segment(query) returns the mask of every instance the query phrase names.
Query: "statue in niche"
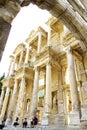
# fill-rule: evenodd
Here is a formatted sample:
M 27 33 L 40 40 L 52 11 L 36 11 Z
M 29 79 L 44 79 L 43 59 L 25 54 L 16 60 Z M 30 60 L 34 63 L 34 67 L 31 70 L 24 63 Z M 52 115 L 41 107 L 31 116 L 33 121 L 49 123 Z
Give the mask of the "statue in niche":
M 29 112 L 30 104 L 30 99 L 27 99 L 27 111 L 26 109 L 27 113 Z
M 53 105 L 53 110 L 57 111 L 57 95 L 54 95 L 53 98 L 53 102 L 52 107 Z

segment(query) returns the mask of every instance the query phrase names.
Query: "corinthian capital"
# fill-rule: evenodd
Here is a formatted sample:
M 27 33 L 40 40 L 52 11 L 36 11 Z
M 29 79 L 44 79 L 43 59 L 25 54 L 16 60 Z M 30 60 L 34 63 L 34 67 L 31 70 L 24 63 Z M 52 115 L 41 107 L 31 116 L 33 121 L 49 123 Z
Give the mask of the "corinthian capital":
M 66 53 L 72 53 L 72 49 L 73 50 L 71 46 L 69 46 L 64 49 Z
M 34 67 L 34 71 L 39 71 L 39 67 Z

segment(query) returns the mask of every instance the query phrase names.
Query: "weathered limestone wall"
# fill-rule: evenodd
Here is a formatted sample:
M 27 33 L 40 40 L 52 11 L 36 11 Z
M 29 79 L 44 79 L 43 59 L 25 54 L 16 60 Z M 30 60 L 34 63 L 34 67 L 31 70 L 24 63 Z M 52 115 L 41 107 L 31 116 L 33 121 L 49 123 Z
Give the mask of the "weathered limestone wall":
M 10 1 L 6 2 L 8 1 L 4 1 L 2 2 L 1 0 L 0 5 L 0 61 L 6 44 L 7 38 L 8 38 L 11 27 L 11 23 L 15 16 L 16 16 L 20 9 L 20 5 L 16 2 L 14 1 Z
M 3 19 L 1 17 L 0 20 L 0 59 L 1 59 L 5 46 L 8 36 L 10 31 L 11 25 Z

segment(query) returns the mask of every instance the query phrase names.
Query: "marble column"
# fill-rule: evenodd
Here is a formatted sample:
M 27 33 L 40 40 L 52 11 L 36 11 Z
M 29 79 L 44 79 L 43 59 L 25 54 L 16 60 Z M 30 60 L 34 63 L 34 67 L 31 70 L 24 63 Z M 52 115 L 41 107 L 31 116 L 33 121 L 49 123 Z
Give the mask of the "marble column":
M 0 113 L 2 108 L 4 98 L 5 90 L 4 86 L 3 88 L 2 86 L 2 90 L 0 98 Z
M 50 46 L 51 44 L 51 28 L 49 24 L 48 26 L 48 30 L 49 28 L 48 33 L 48 37 L 47 42 L 47 46 Z
M 26 92 L 26 83 L 24 75 L 21 80 L 21 82 L 19 92 L 17 105 L 15 118 L 16 117 L 18 116 L 20 116 L 18 117 L 23 116 L 23 109 L 24 99 Z
M 10 71 L 12 64 L 12 60 L 10 60 L 10 62 L 8 70 L 7 77 L 10 75 Z
M 15 57 L 12 63 L 11 72 L 10 70 L 10 75 L 13 75 L 15 67 L 15 62 L 16 58 Z
M 67 52 L 67 56 L 68 68 L 69 79 L 70 89 L 71 94 L 72 106 L 72 111 L 70 115 L 70 124 L 79 124 L 80 122 L 79 118 L 80 114 L 79 109 L 80 109 L 79 98 L 77 84 L 75 70 L 74 64 L 74 60 L 72 51 L 71 47 L 68 47 L 66 51 Z
M 29 59 L 30 48 L 28 44 L 27 49 L 25 60 L 25 64 L 27 64 Z
M 21 53 L 20 52 L 20 57 L 18 66 L 20 69 L 21 65 L 23 56 L 23 51 L 24 53 L 23 49 Z
M 12 120 L 15 108 L 16 108 L 17 97 L 18 93 L 18 81 L 19 80 L 15 79 L 14 87 L 13 90 L 12 97 L 9 110 L 7 121 L 7 125 L 10 125 L 12 122 Z
M 52 104 L 51 101 L 51 64 L 49 63 L 47 63 L 46 68 L 46 89 L 45 102 L 45 114 L 49 114 L 51 109 Z
M 38 37 L 38 48 L 37 53 L 40 53 L 41 47 L 42 36 L 41 32 L 39 32 Z
M 30 117 L 34 116 L 36 113 L 38 102 L 38 94 L 39 80 L 39 68 L 35 68 L 34 80 L 34 84 L 32 96 L 32 99 L 30 113 Z
M 53 118 L 53 116 L 49 114 L 51 114 L 51 108 L 52 108 L 52 97 L 51 97 L 52 95 L 51 95 L 51 85 L 53 84 L 51 83 L 51 63 L 48 61 L 48 63 L 46 64 L 46 89 L 45 89 L 45 110 L 44 110 L 44 115 L 42 119 L 42 122 L 41 122 L 42 125 L 48 125 L 48 124 L 53 123 L 53 121 L 52 121 L 53 119 L 52 118 Z M 54 122 L 56 122 L 54 121 Z M 55 119 L 54 119 L 55 120 Z
M 81 82 L 80 80 L 79 85 L 79 91 L 81 103 L 81 125 L 85 125 L 83 126 L 87 127 L 86 125 L 87 123 L 87 81 L 85 82 Z
M 0 121 L 2 121 L 4 119 L 5 113 L 7 109 L 9 99 L 10 89 L 11 88 L 7 87 L 5 97 L 3 102 L 2 111 L 1 109 Z

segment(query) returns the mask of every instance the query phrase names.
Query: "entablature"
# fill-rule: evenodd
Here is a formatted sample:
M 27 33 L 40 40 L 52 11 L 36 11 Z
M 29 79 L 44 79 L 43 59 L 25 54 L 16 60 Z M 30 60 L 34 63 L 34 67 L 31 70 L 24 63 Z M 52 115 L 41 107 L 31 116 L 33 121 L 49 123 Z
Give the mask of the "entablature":
M 18 55 L 23 49 L 24 51 L 25 45 L 22 43 L 18 45 L 15 49 L 13 53 L 14 55 Z
M 61 23 L 63 22 L 60 22 L 57 18 L 53 17 L 49 18 L 47 22 L 45 23 L 50 26 L 50 28 L 56 32 L 61 33 L 63 30 L 63 26 L 65 26 Z
M 75 46 L 79 44 L 79 40 L 78 40 L 74 37 L 72 33 L 69 32 L 66 34 L 65 35 L 63 38 L 63 43 L 61 43 L 65 46 L 64 47 L 71 45 L 71 46 Z
M 58 91 L 62 91 L 69 90 L 70 87 L 69 84 L 64 84 L 59 86 L 58 87 Z
M 48 46 L 45 50 L 36 56 L 36 60 L 34 64 L 34 66 L 41 66 L 39 67 L 44 66 L 49 62 L 50 62 L 52 66 L 53 65 L 54 66 L 55 65 L 59 67 L 57 68 L 61 68 L 59 64 L 59 59 L 58 54 L 49 47 Z
M 4 87 L 7 87 L 12 88 L 14 85 L 14 77 L 10 77 L 3 79 L 3 81 L 2 82 Z
M 46 38 L 47 37 L 47 33 L 40 25 L 37 30 L 38 31 L 33 31 L 35 30 L 31 31 L 31 32 L 29 36 L 26 40 L 26 41 L 30 46 L 37 41 L 38 41 L 38 37 L 40 33 L 42 37 Z
M 34 74 L 33 68 L 27 67 L 22 67 L 16 71 L 15 72 L 15 78 L 18 79 L 23 77 L 24 74 L 26 78 L 33 80 L 33 72 Z

